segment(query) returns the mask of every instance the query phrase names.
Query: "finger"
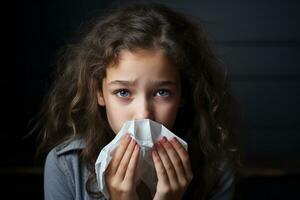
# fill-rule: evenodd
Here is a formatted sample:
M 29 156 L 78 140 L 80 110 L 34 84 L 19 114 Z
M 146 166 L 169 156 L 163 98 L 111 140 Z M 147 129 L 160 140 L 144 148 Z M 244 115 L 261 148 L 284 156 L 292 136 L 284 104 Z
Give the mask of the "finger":
M 166 185 L 170 184 L 169 183 L 169 181 L 167 173 L 160 158 L 156 149 L 156 148 L 157 147 L 153 148 L 152 152 L 152 156 L 154 164 L 155 169 L 157 174 L 158 180 L 159 181 Z
M 186 175 L 189 180 L 192 180 L 193 176 L 190 160 L 188 152 L 187 152 L 179 141 L 175 138 L 175 137 L 171 139 L 171 143 L 179 156 L 182 162 L 185 172 Z
M 115 174 L 118 168 L 120 161 L 121 163 L 122 157 L 123 157 L 126 150 L 131 140 L 131 139 L 130 135 L 126 134 L 127 135 L 124 135 L 118 146 L 112 156 L 112 159 L 109 165 L 111 165 L 110 166 L 107 171 L 109 171 L 114 174 Z
M 136 144 L 135 140 L 133 139 L 132 139 L 126 150 L 124 155 L 118 167 L 116 174 L 121 180 L 123 180 L 125 176 L 125 174 L 127 170 L 128 165 L 133 152 L 134 148 Z
M 158 142 L 157 145 L 157 151 L 159 156 L 166 171 L 169 179 L 170 184 L 176 184 L 178 182 L 177 177 L 174 166 L 173 165 L 166 151 L 160 142 Z
M 126 150 L 131 140 L 131 138 L 129 134 L 126 134 L 122 139 L 119 145 L 116 150 L 115 154 L 113 156 L 110 165 L 111 163 L 111 169 L 110 169 L 113 174 L 115 174 L 121 161 Z
M 124 180 L 128 181 L 133 182 L 135 178 L 135 173 L 138 161 L 140 149 L 139 144 L 136 144 L 134 148 L 134 150 L 130 159 L 127 169 Z
M 167 137 L 163 137 L 162 142 L 161 142 L 169 157 L 175 169 L 178 181 L 183 185 L 186 183 L 186 176 L 182 162 L 178 154 L 171 143 L 165 138 Z

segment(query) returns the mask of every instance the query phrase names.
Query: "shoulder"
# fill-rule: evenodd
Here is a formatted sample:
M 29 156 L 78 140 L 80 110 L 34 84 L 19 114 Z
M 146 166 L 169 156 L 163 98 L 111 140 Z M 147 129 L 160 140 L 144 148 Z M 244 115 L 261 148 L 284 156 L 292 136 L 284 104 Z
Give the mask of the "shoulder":
M 70 139 L 56 146 L 52 149 L 50 151 L 47 155 L 45 165 L 45 167 L 50 166 L 58 166 L 59 168 L 63 167 L 63 161 L 79 159 L 79 152 L 85 147 L 85 143 L 83 139 Z
M 78 163 L 79 161 L 79 152 L 85 147 L 85 143 L 83 139 L 70 139 L 62 143 L 53 148 L 48 154 L 46 158 L 45 167 L 45 169 L 47 169 L 55 167 L 62 171 L 63 173 L 67 173 L 67 167 L 71 164 L 75 162 Z
M 56 146 L 52 149 L 50 151 L 47 155 L 45 165 L 58 164 L 63 160 L 67 160 L 70 161 L 75 159 L 79 159 L 79 152 L 85 147 L 85 143 L 83 139 L 70 139 Z
M 208 199 L 213 200 L 226 200 L 233 199 L 234 193 L 235 171 L 231 168 L 230 167 L 226 167 L 220 175 L 217 183 L 216 186 L 212 192 L 210 198 Z
M 84 140 L 80 139 L 73 139 L 64 142 L 53 148 L 48 154 L 46 158 L 44 169 L 44 179 L 45 199 L 72 199 L 76 193 L 74 186 L 77 185 L 77 175 L 80 175 L 81 167 L 79 157 L 79 153 L 85 146 Z
M 66 154 L 71 153 L 75 151 L 79 151 L 83 149 L 85 147 L 85 143 L 83 139 L 70 139 L 60 144 L 52 149 L 53 153 L 54 153 L 58 156 L 60 156 Z

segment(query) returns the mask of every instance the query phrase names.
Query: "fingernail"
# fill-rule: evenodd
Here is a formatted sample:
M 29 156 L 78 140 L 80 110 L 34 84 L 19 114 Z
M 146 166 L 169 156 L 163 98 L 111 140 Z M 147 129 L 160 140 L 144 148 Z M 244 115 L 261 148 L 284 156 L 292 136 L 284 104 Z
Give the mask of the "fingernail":
M 153 156 L 157 158 L 158 156 L 156 150 L 152 150 L 152 154 L 155 155 Z
M 157 149 L 161 148 L 161 146 L 160 142 L 157 142 L 155 145 L 155 149 Z
M 125 140 L 130 140 L 131 138 L 129 134 L 126 134 L 125 138 L 127 139 Z
M 163 143 L 167 141 L 167 138 L 164 136 L 161 140 L 162 144 Z
M 136 142 L 133 138 L 131 141 L 132 144 L 136 144 Z
M 135 150 L 139 150 L 139 145 L 137 143 L 135 146 Z
M 173 137 L 171 140 L 172 143 L 177 143 L 177 141 L 176 137 Z

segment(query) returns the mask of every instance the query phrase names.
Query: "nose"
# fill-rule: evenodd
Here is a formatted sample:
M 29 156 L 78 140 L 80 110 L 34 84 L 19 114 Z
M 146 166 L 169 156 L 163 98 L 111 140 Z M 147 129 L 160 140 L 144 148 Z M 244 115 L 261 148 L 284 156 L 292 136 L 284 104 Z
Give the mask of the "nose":
M 151 101 L 147 100 L 147 98 L 143 97 L 144 98 L 140 98 L 137 103 L 135 108 L 135 114 L 134 119 L 144 119 L 148 118 L 149 119 L 154 120 L 153 117 L 153 106 Z

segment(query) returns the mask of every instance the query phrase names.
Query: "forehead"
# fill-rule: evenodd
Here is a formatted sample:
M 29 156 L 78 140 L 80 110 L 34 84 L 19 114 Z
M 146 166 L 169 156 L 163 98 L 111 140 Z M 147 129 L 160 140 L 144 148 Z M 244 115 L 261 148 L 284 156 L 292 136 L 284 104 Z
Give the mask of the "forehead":
M 178 81 L 179 77 L 179 73 L 177 68 L 173 65 L 171 63 L 164 54 L 162 50 L 137 50 L 133 52 L 126 50 L 122 50 L 119 55 L 118 61 L 114 64 L 107 67 L 106 72 L 106 80 L 119 79 L 124 79 L 128 80 L 129 79 L 133 80 L 142 79 L 165 79 L 169 80 Z

